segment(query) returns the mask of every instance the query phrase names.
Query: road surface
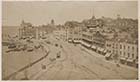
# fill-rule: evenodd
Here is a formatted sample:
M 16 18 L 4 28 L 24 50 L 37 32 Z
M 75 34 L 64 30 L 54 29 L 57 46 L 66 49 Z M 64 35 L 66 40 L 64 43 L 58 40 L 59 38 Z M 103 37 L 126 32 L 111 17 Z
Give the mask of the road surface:
M 52 35 L 51 34 L 49 39 L 52 44 L 48 44 L 44 43 L 44 46 L 49 46 L 50 50 L 50 52 L 49 57 L 42 61 L 42 64 L 46 66 L 46 69 L 42 70 L 40 70 L 37 74 L 32 77 L 31 78 L 31 79 L 40 80 L 87 80 L 93 80 L 110 79 L 137 79 L 138 75 L 138 70 L 134 68 L 132 68 L 125 66 L 117 67 L 116 64 L 110 62 L 105 60 L 104 57 L 102 57 L 98 54 L 92 51 L 93 52 L 88 52 L 88 50 L 80 45 L 75 45 L 65 42 L 62 40 L 58 40 Z M 61 54 L 60 58 L 57 58 L 57 53 L 60 52 L 61 52 Z M 56 47 L 55 45 L 57 42 L 58 46 Z M 62 45 L 62 48 L 60 48 L 60 45 Z

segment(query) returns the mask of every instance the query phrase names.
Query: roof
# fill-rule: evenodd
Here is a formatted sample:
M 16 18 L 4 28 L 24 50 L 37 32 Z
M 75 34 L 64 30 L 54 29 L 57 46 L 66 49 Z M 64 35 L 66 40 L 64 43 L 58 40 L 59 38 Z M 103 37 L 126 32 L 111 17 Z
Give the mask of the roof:
M 125 38 L 115 37 L 111 39 L 107 39 L 107 41 L 118 42 L 122 42 L 132 44 L 138 44 L 138 39 L 129 38 Z

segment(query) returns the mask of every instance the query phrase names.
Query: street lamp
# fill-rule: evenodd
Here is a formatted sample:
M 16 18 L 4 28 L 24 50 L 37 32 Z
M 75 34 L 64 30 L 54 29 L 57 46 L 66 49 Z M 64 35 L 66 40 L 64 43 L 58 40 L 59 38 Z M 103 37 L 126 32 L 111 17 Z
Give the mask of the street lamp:
M 65 26 L 66 32 L 66 42 L 67 40 L 67 26 Z

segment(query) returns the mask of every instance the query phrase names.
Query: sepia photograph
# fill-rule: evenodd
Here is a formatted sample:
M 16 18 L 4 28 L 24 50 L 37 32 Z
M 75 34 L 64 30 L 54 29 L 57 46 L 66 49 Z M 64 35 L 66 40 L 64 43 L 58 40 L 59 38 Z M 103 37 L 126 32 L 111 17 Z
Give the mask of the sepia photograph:
M 2 50 L 1 60 L 2 64 L 1 71 L 1 76 L 3 81 L 24 80 L 87 80 L 138 80 L 139 78 L 138 71 L 139 73 L 138 54 L 138 1 L 43 1 L 2 1 L 2 45 L 1 52 Z

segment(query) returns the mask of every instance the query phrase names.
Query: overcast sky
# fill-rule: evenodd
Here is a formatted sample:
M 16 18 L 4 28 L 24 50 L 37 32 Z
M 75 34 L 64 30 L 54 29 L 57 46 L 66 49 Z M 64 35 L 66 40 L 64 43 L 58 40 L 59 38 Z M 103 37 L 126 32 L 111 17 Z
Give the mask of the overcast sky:
M 83 2 L 75 2 L 77 1 L 71 2 L 66 1 L 64 2 L 44 2 L 46 1 L 41 2 L 37 1 L 24 2 L 18 1 L 20 2 L 14 1 L 10 2 L 3 2 L 2 5 L 2 24 L 5 25 L 20 25 L 20 24 L 23 19 L 28 22 L 32 23 L 33 25 L 37 25 L 46 24 L 50 23 L 51 19 L 54 19 L 56 24 L 62 24 L 66 21 L 70 20 L 81 21 L 84 19 L 88 19 L 92 17 L 93 13 L 97 19 L 98 18 L 102 16 L 114 18 L 116 18 L 117 14 L 119 14 L 122 16 L 120 17 L 133 18 L 135 19 L 138 18 L 138 3 L 135 1 L 131 2 L 129 1 L 125 2 L 121 1 L 113 2 L 97 2 L 93 1 Z

